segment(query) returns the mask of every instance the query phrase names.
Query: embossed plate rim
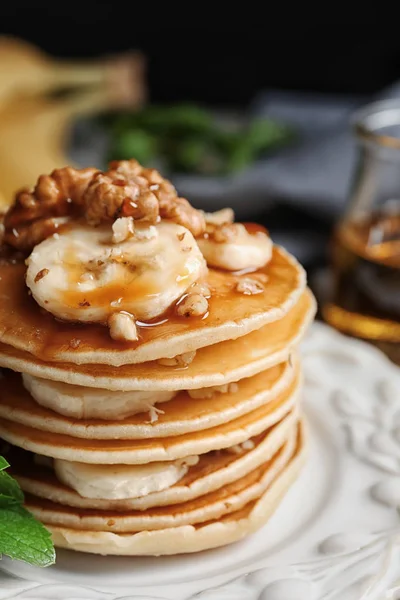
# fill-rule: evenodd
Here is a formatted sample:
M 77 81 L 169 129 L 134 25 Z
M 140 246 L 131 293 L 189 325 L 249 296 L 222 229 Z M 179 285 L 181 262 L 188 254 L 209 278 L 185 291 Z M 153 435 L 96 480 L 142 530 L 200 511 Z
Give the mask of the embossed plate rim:
M 0 564 L 0 600 L 19 598 L 63 600 L 145 600 L 247 600 L 303 600 L 375 600 L 400 598 L 400 543 L 400 526 L 397 508 L 400 504 L 400 405 L 396 410 L 396 398 L 400 398 L 400 371 L 377 350 L 361 342 L 346 338 L 322 324 L 315 324 L 303 345 L 306 380 L 306 408 L 313 422 L 317 418 L 329 433 L 323 434 L 332 445 L 329 458 L 322 459 L 334 469 L 334 487 L 329 487 L 322 512 L 310 505 L 316 516 L 293 538 L 275 546 L 272 553 L 261 539 L 263 532 L 278 540 L 289 507 L 306 505 L 304 488 L 307 475 L 301 476 L 269 524 L 247 542 L 235 544 L 229 548 L 200 554 L 194 559 L 198 567 L 198 577 L 186 577 L 177 566 L 181 558 L 157 559 L 177 573 L 176 581 L 160 585 L 127 583 L 118 587 L 110 574 L 107 585 L 96 577 L 85 585 L 75 582 L 52 581 L 51 570 L 40 572 L 5 559 Z M 232 565 L 214 569 L 212 576 L 207 570 L 207 564 L 220 562 L 229 552 L 233 557 Z M 321 465 L 311 457 L 317 483 L 322 478 Z M 306 488 L 312 493 L 313 487 L 308 479 Z M 254 544 L 254 553 L 249 553 L 249 544 Z M 59 565 L 58 570 L 67 569 L 69 565 Z M 68 573 L 77 579 L 78 573 Z M 84 568 L 89 558 L 81 563 Z

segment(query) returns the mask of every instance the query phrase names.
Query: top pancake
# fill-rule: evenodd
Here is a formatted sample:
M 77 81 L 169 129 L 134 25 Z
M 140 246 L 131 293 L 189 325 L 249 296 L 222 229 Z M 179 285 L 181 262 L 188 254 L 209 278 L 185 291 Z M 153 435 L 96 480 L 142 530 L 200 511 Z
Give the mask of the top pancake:
M 250 276 L 255 278 L 267 276 L 268 280 L 265 284 L 265 292 L 248 296 L 234 291 L 239 279 L 246 276 L 210 269 L 206 283 L 212 291 L 207 319 L 177 317 L 172 313 L 155 325 L 139 327 L 140 341 L 128 344 L 112 340 L 106 327 L 94 324 L 86 325 L 61 322 L 41 309 L 29 295 L 24 278 L 26 267 L 22 264 L 0 264 L 0 341 L 15 348 L 27 351 L 39 359 L 50 362 L 65 361 L 76 364 L 95 363 L 117 366 L 149 361 L 164 357 L 171 357 L 216 343 L 242 336 L 286 315 L 298 300 L 306 285 L 305 272 L 293 257 L 280 248 L 275 247 L 270 263 Z
M 242 337 L 199 349 L 193 361 L 185 368 L 176 368 L 159 365 L 157 361 L 120 366 L 117 370 L 114 366 L 90 364 L 77 366 L 71 363 L 56 362 L 45 362 L 28 353 L 0 343 L 0 366 L 42 378 L 70 384 L 113 390 L 128 391 L 135 390 L 156 391 L 193 389 L 225 384 L 252 376 L 262 371 L 287 360 L 300 341 L 314 316 L 316 307 L 315 301 L 310 291 L 306 289 L 299 300 L 286 316 L 280 320 L 266 325 Z

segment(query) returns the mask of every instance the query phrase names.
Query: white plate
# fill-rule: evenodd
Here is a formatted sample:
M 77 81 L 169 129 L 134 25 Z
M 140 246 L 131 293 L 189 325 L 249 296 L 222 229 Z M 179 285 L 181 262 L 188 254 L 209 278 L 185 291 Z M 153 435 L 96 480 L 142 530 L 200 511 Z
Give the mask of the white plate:
M 379 351 L 361 342 L 348 339 L 320 324 L 315 324 L 304 346 L 304 363 L 306 375 L 305 407 L 311 429 L 312 445 L 308 465 L 271 520 L 261 531 L 242 542 L 220 549 L 187 556 L 135 559 L 93 556 L 59 550 L 56 566 L 42 570 L 4 559 L 0 568 L 0 599 L 23 598 L 42 600 L 349 600 L 400 599 L 400 533 L 398 507 L 400 503 L 400 369 L 391 364 Z

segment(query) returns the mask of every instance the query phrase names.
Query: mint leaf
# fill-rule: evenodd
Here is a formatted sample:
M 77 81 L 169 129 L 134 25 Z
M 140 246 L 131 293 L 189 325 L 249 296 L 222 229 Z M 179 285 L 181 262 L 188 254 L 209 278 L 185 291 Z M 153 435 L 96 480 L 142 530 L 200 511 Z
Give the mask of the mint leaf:
M 43 525 L 34 518 L 22 505 L 24 501 L 24 495 L 18 483 L 5 471 L 9 466 L 8 462 L 0 455 L 0 559 L 3 554 L 15 559 L 21 560 L 36 566 L 44 567 L 53 564 L 55 560 L 55 553 L 50 534 Z
M 12 498 L 21 505 L 24 500 L 24 496 L 22 491 L 18 483 L 9 475 L 5 471 L 0 471 L 0 496 L 8 496 Z
M 0 471 L 1 471 L 9 467 L 10 466 L 8 462 L 1 456 L 0 457 Z
M 36 566 L 45 567 L 54 563 L 55 559 L 55 553 L 50 534 L 41 523 L 39 523 L 24 507 L 13 505 L 15 506 L 8 506 L 0 507 L 0 553 L 9 556 L 10 558 L 24 561 Z

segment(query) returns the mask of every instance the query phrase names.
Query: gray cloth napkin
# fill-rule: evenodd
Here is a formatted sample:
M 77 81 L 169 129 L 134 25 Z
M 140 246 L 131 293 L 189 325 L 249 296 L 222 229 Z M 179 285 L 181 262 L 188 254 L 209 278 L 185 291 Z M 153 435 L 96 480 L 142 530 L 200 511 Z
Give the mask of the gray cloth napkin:
M 260 94 L 251 108 L 254 114 L 272 117 L 292 125 L 298 133 L 295 143 L 259 161 L 244 172 L 230 177 L 176 176 L 173 181 L 181 195 L 186 196 L 198 206 L 207 210 L 215 210 L 224 206 L 232 206 L 239 217 L 251 218 L 263 212 L 281 200 L 330 220 L 337 218 L 341 213 L 346 201 L 358 150 L 350 125 L 353 111 L 372 100 L 400 97 L 400 82 L 373 98 L 367 97 L 333 96 L 293 92 L 271 91 Z M 107 141 L 103 132 L 89 123 L 84 122 L 79 124 L 74 136 L 70 155 L 81 166 L 93 164 L 103 166 Z

